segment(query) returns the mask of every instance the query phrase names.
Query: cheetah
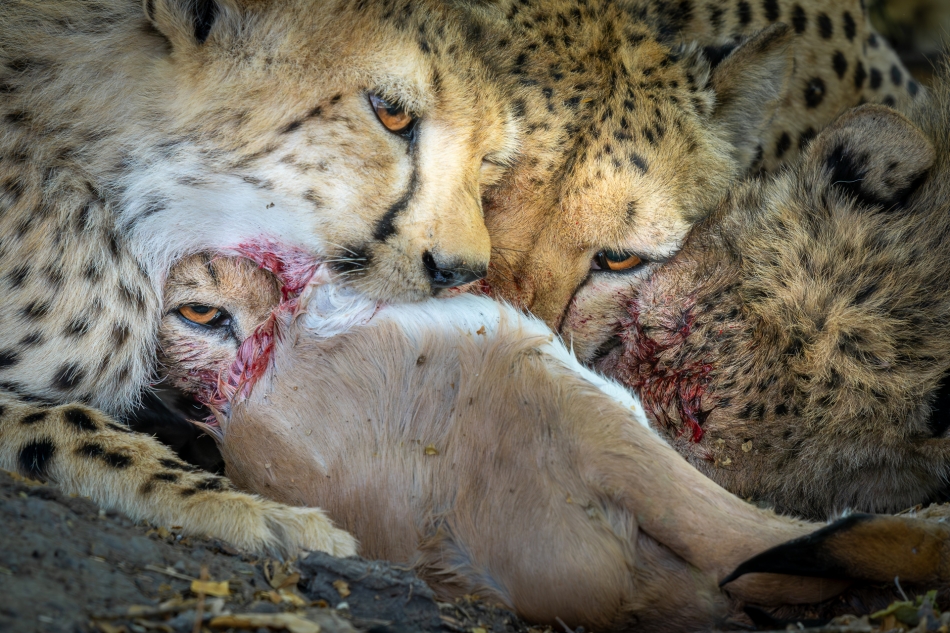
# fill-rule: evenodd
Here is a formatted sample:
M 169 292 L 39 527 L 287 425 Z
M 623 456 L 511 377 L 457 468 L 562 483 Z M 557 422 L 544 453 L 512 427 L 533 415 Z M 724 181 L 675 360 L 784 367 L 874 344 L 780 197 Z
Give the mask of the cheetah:
M 639 262 L 669 259 L 692 226 L 739 177 L 749 173 L 772 172 L 796 160 L 802 147 L 840 112 L 865 101 L 906 107 L 924 92 L 870 25 L 863 0 L 626 0 L 500 0 L 472 10 L 486 55 L 499 76 L 510 81 L 514 103 L 523 115 L 524 134 L 519 157 L 499 182 L 485 191 L 485 213 L 494 251 L 486 286 L 495 295 L 527 308 L 557 329 L 578 286 L 605 271 L 629 269 Z
M 447 6 L 431 1 L 404 6 L 343 1 L 262 3 L 249 0 L 10 0 L 0 4 L 0 276 L 5 294 L 0 310 L 0 467 L 58 484 L 133 517 L 217 536 L 250 550 L 289 553 L 302 548 L 352 554 L 355 542 L 315 511 L 281 507 L 232 490 L 226 480 L 194 472 L 151 438 L 131 435 L 120 422 L 153 378 L 163 279 L 174 260 L 197 251 L 246 254 L 279 274 L 289 294 L 306 282 L 316 256 L 332 260 L 337 281 L 380 300 L 416 300 L 483 276 L 490 254 L 479 191 L 497 179 L 517 149 L 518 129 L 512 108 Z
M 946 67 L 928 102 L 915 105 L 908 118 L 884 106 L 866 105 L 847 112 L 808 144 L 799 163 L 773 178 L 755 179 L 736 187 L 711 216 L 694 227 L 680 252 L 666 263 L 647 265 L 635 273 L 591 282 L 576 295 L 564 328 L 579 356 L 639 393 L 655 427 L 698 469 L 740 497 L 758 499 L 801 517 L 822 518 L 847 510 L 887 512 L 946 497 L 950 478 L 950 419 L 947 408 L 947 377 L 950 366 L 950 292 L 946 283 L 950 258 L 950 84 Z
M 410 565 L 444 601 L 473 593 L 506 606 L 528 621 L 612 630 L 677 631 L 705 629 L 738 603 L 777 604 L 826 600 L 849 584 L 804 578 L 741 581 L 718 587 L 735 569 L 765 571 L 798 563 L 797 575 L 823 576 L 834 568 L 836 579 L 946 583 L 950 527 L 909 518 L 853 516 L 825 528 L 758 509 L 721 489 L 686 463 L 650 429 L 637 398 L 583 367 L 543 323 L 499 302 L 470 294 L 409 305 L 382 305 L 321 285 L 310 288 L 306 311 L 280 317 L 282 334 L 251 391 L 219 404 L 211 431 L 217 437 L 236 485 L 294 505 L 318 505 L 359 538 L 364 556 Z M 261 341 L 258 326 L 278 303 L 278 280 L 246 260 L 195 256 L 177 264 L 167 280 L 160 338 L 167 385 L 205 401 Z M 746 563 L 742 562 L 774 545 L 780 547 Z M 805 542 L 781 544 L 801 535 L 810 535 Z

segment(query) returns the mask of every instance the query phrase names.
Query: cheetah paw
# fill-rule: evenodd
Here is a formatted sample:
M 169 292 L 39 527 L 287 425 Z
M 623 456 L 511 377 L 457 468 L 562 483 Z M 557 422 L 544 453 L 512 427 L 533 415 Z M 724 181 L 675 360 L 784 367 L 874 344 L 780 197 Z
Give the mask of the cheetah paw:
M 291 557 L 303 551 L 321 551 L 337 557 L 356 556 L 358 549 L 357 541 L 351 534 L 334 526 L 324 512 L 318 509 L 287 506 L 281 506 L 278 510 L 268 513 L 266 517 L 267 526 L 275 538 L 273 549 L 282 556 Z

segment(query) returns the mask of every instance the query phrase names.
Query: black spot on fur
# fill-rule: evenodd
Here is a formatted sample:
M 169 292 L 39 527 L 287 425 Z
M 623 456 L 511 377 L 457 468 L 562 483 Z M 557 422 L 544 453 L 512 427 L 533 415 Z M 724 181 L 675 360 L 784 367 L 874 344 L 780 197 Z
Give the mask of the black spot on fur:
M 907 90 L 912 98 L 916 97 L 919 91 L 919 84 L 913 80 L 909 80 L 907 84 Z
M 737 13 L 740 24 L 746 27 L 752 20 L 752 13 L 750 4 L 744 0 L 740 0 L 737 4 Z
M 29 477 L 36 479 L 46 479 L 50 463 L 55 454 L 56 448 L 51 438 L 47 438 L 29 443 L 19 451 L 18 460 L 20 470 L 23 475 Z
M 771 22 L 775 22 L 780 16 L 780 10 L 778 0 L 763 0 L 763 8 L 767 19 Z
M 7 276 L 11 289 L 16 289 L 22 286 L 31 271 L 31 266 L 24 264 L 13 269 Z
M 67 363 L 62 365 L 55 375 L 52 382 L 53 387 L 60 390 L 71 390 L 78 386 L 82 381 L 85 376 L 85 371 L 80 367 L 78 363 Z
M 303 125 L 303 121 L 299 120 L 294 120 L 284 126 L 280 130 L 280 134 L 287 134 L 292 132 L 298 129 Z
M 799 34 L 803 33 L 807 26 L 807 16 L 804 10 L 801 6 L 796 4 L 793 8 L 792 15 L 792 22 L 795 32 Z
M 872 33 L 867 37 L 867 42 L 872 48 L 876 48 L 880 45 L 876 34 Z
M 91 327 L 91 323 L 83 318 L 75 318 L 64 329 L 64 335 L 77 338 L 81 338 L 87 334 Z
M 828 15 L 824 13 L 820 13 L 817 20 L 820 36 L 825 39 L 830 39 L 833 34 L 833 25 L 831 20 Z
M 809 141 L 815 137 L 817 133 L 813 128 L 809 127 L 809 128 L 802 132 L 799 138 L 799 146 L 800 150 L 803 150 Z
M 859 90 L 862 88 L 867 77 L 867 71 L 866 71 L 863 63 L 859 60 L 856 66 L 854 76 L 854 84 L 856 89 Z
M 41 410 L 36 412 L 29 414 L 25 416 L 21 419 L 21 423 L 25 425 L 32 425 L 42 421 L 47 417 L 48 411 L 44 410 Z
M 890 75 L 892 82 L 895 86 L 901 86 L 903 82 L 903 74 L 900 68 L 896 65 L 892 65 L 890 71 Z
M 631 153 L 630 157 L 630 161 L 635 167 L 641 171 L 641 173 L 646 174 L 648 170 L 648 165 L 645 159 L 636 153 Z
M 883 76 L 880 70 L 872 67 L 870 71 L 870 87 L 875 90 L 880 88 L 883 80 Z
M 891 107 L 896 107 L 896 101 L 893 95 L 887 95 L 882 99 L 881 103 L 886 106 Z
M 79 408 L 74 407 L 65 410 L 63 414 L 65 421 L 74 426 L 78 429 L 85 432 L 91 432 L 98 431 L 99 427 L 85 411 Z
M 167 458 L 160 458 L 158 461 L 160 465 L 167 469 L 185 472 L 194 472 L 200 469 L 183 461 Z
M 16 365 L 21 360 L 20 355 L 16 351 L 7 349 L 8 350 L 0 350 L 0 369 L 8 368 Z
M 775 154 L 777 158 L 781 159 L 787 151 L 791 146 L 791 138 L 787 132 L 783 132 L 777 142 L 776 146 L 776 150 Z
M 723 18 L 724 12 L 722 8 L 714 5 L 708 5 L 709 15 L 709 19 L 711 24 L 716 32 L 721 30 L 723 23 Z
M 31 332 L 23 337 L 20 341 L 20 345 L 25 347 L 29 347 L 37 345 L 42 343 L 44 339 L 40 332 Z
M 196 487 L 197 490 L 206 491 L 218 491 L 226 489 L 223 478 L 207 478 L 198 483 Z
M 192 17 L 193 23 L 193 31 L 195 39 L 200 43 L 204 43 L 209 36 L 214 23 L 217 17 L 219 9 L 217 3 L 213 0 L 196 0 L 192 6 L 193 13 Z
M 845 35 L 849 41 L 853 41 L 856 35 L 856 23 L 849 11 L 845 11 L 843 14 L 843 24 Z
M 76 453 L 85 457 L 95 459 L 99 459 L 111 467 L 117 469 L 124 469 L 129 467 L 132 463 L 132 459 L 127 455 L 106 450 L 101 444 L 90 442 L 82 445 L 76 449 Z
M 833 68 L 839 79 L 843 79 L 848 67 L 848 62 L 844 54 L 840 51 L 836 51 L 833 56 L 832 63 Z
M 807 82 L 804 93 L 805 102 L 808 108 L 814 108 L 820 105 L 824 98 L 826 91 L 826 87 L 824 81 L 818 77 L 813 77 Z

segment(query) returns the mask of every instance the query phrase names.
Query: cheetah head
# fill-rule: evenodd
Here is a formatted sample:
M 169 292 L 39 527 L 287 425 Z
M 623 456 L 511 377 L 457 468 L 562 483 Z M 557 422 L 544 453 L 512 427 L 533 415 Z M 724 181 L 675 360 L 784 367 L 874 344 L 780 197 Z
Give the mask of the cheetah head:
M 755 160 L 759 132 L 766 125 L 784 87 L 788 68 L 790 29 L 778 24 L 737 46 L 714 68 L 700 49 L 676 50 L 659 41 L 644 25 L 633 24 L 620 12 L 611 20 L 598 15 L 586 31 L 575 33 L 569 49 L 558 50 L 560 39 L 552 37 L 550 52 L 521 59 L 519 70 L 538 85 L 524 94 L 527 125 L 521 158 L 500 183 L 486 191 L 486 218 L 495 252 L 487 283 L 496 295 L 528 308 L 556 329 L 577 289 L 593 276 L 634 273 L 642 262 L 662 261 L 675 254 L 692 225 L 701 218 Z
M 397 11 L 380 3 L 232 0 L 146 0 L 145 9 L 151 28 L 145 32 L 155 55 L 142 63 L 154 81 L 148 100 L 156 121 L 142 154 L 133 157 L 125 183 L 124 223 L 136 239 L 142 259 L 161 258 L 166 265 L 189 253 L 205 250 L 238 253 L 268 245 L 305 251 L 334 264 L 338 279 L 377 299 L 414 300 L 482 277 L 489 263 L 489 237 L 482 217 L 481 190 L 497 178 L 517 147 L 513 116 L 481 63 L 465 49 L 465 40 L 437 2 L 415 3 Z

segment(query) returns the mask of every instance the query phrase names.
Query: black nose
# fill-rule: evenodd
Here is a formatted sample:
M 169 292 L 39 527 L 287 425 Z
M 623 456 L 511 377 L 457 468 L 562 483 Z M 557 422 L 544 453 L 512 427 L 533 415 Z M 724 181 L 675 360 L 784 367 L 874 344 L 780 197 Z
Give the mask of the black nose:
M 423 255 L 423 264 L 431 280 L 432 288 L 451 288 L 472 282 L 485 277 L 487 271 L 485 267 L 475 269 L 469 266 L 461 265 L 456 262 L 444 263 L 438 262 L 429 251 Z

